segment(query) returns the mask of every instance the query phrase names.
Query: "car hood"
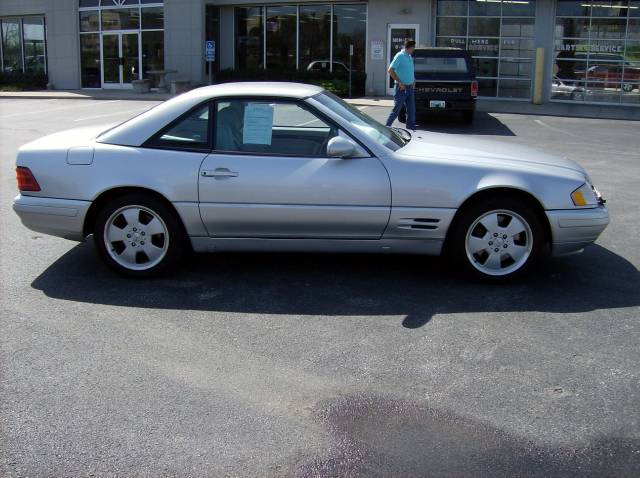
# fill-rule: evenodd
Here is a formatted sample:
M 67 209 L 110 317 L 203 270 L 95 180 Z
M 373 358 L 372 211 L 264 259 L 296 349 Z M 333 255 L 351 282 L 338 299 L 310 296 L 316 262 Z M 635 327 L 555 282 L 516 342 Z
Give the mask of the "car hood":
M 586 172 L 583 167 L 570 159 L 524 146 L 503 142 L 442 133 L 419 132 L 413 134 L 413 139 L 396 153 L 415 158 L 449 160 L 478 163 L 490 167 L 499 167 L 550 168 L 558 168 L 580 173 L 586 176 Z

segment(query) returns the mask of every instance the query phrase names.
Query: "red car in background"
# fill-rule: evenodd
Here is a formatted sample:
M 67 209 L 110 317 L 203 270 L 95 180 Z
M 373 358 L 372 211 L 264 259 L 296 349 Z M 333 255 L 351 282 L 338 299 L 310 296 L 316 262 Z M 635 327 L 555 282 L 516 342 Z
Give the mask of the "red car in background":
M 636 62 L 626 61 L 622 55 L 612 54 L 595 54 L 591 53 L 588 58 L 588 66 L 586 70 L 580 71 L 576 69 L 575 73 L 577 77 L 591 83 L 588 87 L 615 88 L 620 88 L 625 92 L 630 92 L 634 89 L 640 89 L 640 64 Z M 574 56 L 576 60 L 587 60 L 587 53 L 578 53 Z

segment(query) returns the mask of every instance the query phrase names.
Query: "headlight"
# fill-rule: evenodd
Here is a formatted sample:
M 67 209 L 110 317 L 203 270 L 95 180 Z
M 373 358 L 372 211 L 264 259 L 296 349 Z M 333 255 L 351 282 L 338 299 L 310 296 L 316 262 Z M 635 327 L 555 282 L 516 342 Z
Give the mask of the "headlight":
M 598 194 L 593 186 L 589 183 L 586 183 L 571 193 L 571 198 L 575 206 L 595 206 L 599 204 L 598 198 Z

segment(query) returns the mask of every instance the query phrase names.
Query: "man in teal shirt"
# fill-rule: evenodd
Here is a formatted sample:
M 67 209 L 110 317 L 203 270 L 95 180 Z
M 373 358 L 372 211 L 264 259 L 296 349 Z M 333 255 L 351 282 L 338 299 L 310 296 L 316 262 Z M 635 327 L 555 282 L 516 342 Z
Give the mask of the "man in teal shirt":
M 386 125 L 391 126 L 404 106 L 406 109 L 406 127 L 410 130 L 415 130 L 415 82 L 414 65 L 412 55 L 415 48 L 415 41 L 411 40 L 406 40 L 402 50 L 396 54 L 391 63 L 388 70 L 389 75 L 395 80 L 394 106 L 387 119 Z

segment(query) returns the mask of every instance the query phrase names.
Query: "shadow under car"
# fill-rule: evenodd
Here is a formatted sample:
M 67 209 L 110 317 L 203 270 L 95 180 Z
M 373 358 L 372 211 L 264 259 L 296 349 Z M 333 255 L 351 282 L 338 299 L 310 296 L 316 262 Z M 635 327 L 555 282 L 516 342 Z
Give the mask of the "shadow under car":
M 638 306 L 640 302 L 640 274 L 632 263 L 597 244 L 588 247 L 583 254 L 550 260 L 538 271 L 519 282 L 499 286 L 470 282 L 450 273 L 450 266 L 444 259 L 424 256 L 321 254 L 259 254 L 253 253 L 201 254 L 190 257 L 180 269 L 163 277 L 145 280 L 126 279 L 109 270 L 100 263 L 90 243 L 81 243 L 61 257 L 32 282 L 32 286 L 52 298 L 89 303 L 145 308 L 271 314 L 359 316 L 403 315 L 402 326 L 416 329 L 428 323 L 434 314 L 481 312 L 530 312 L 577 313 L 595 310 Z

